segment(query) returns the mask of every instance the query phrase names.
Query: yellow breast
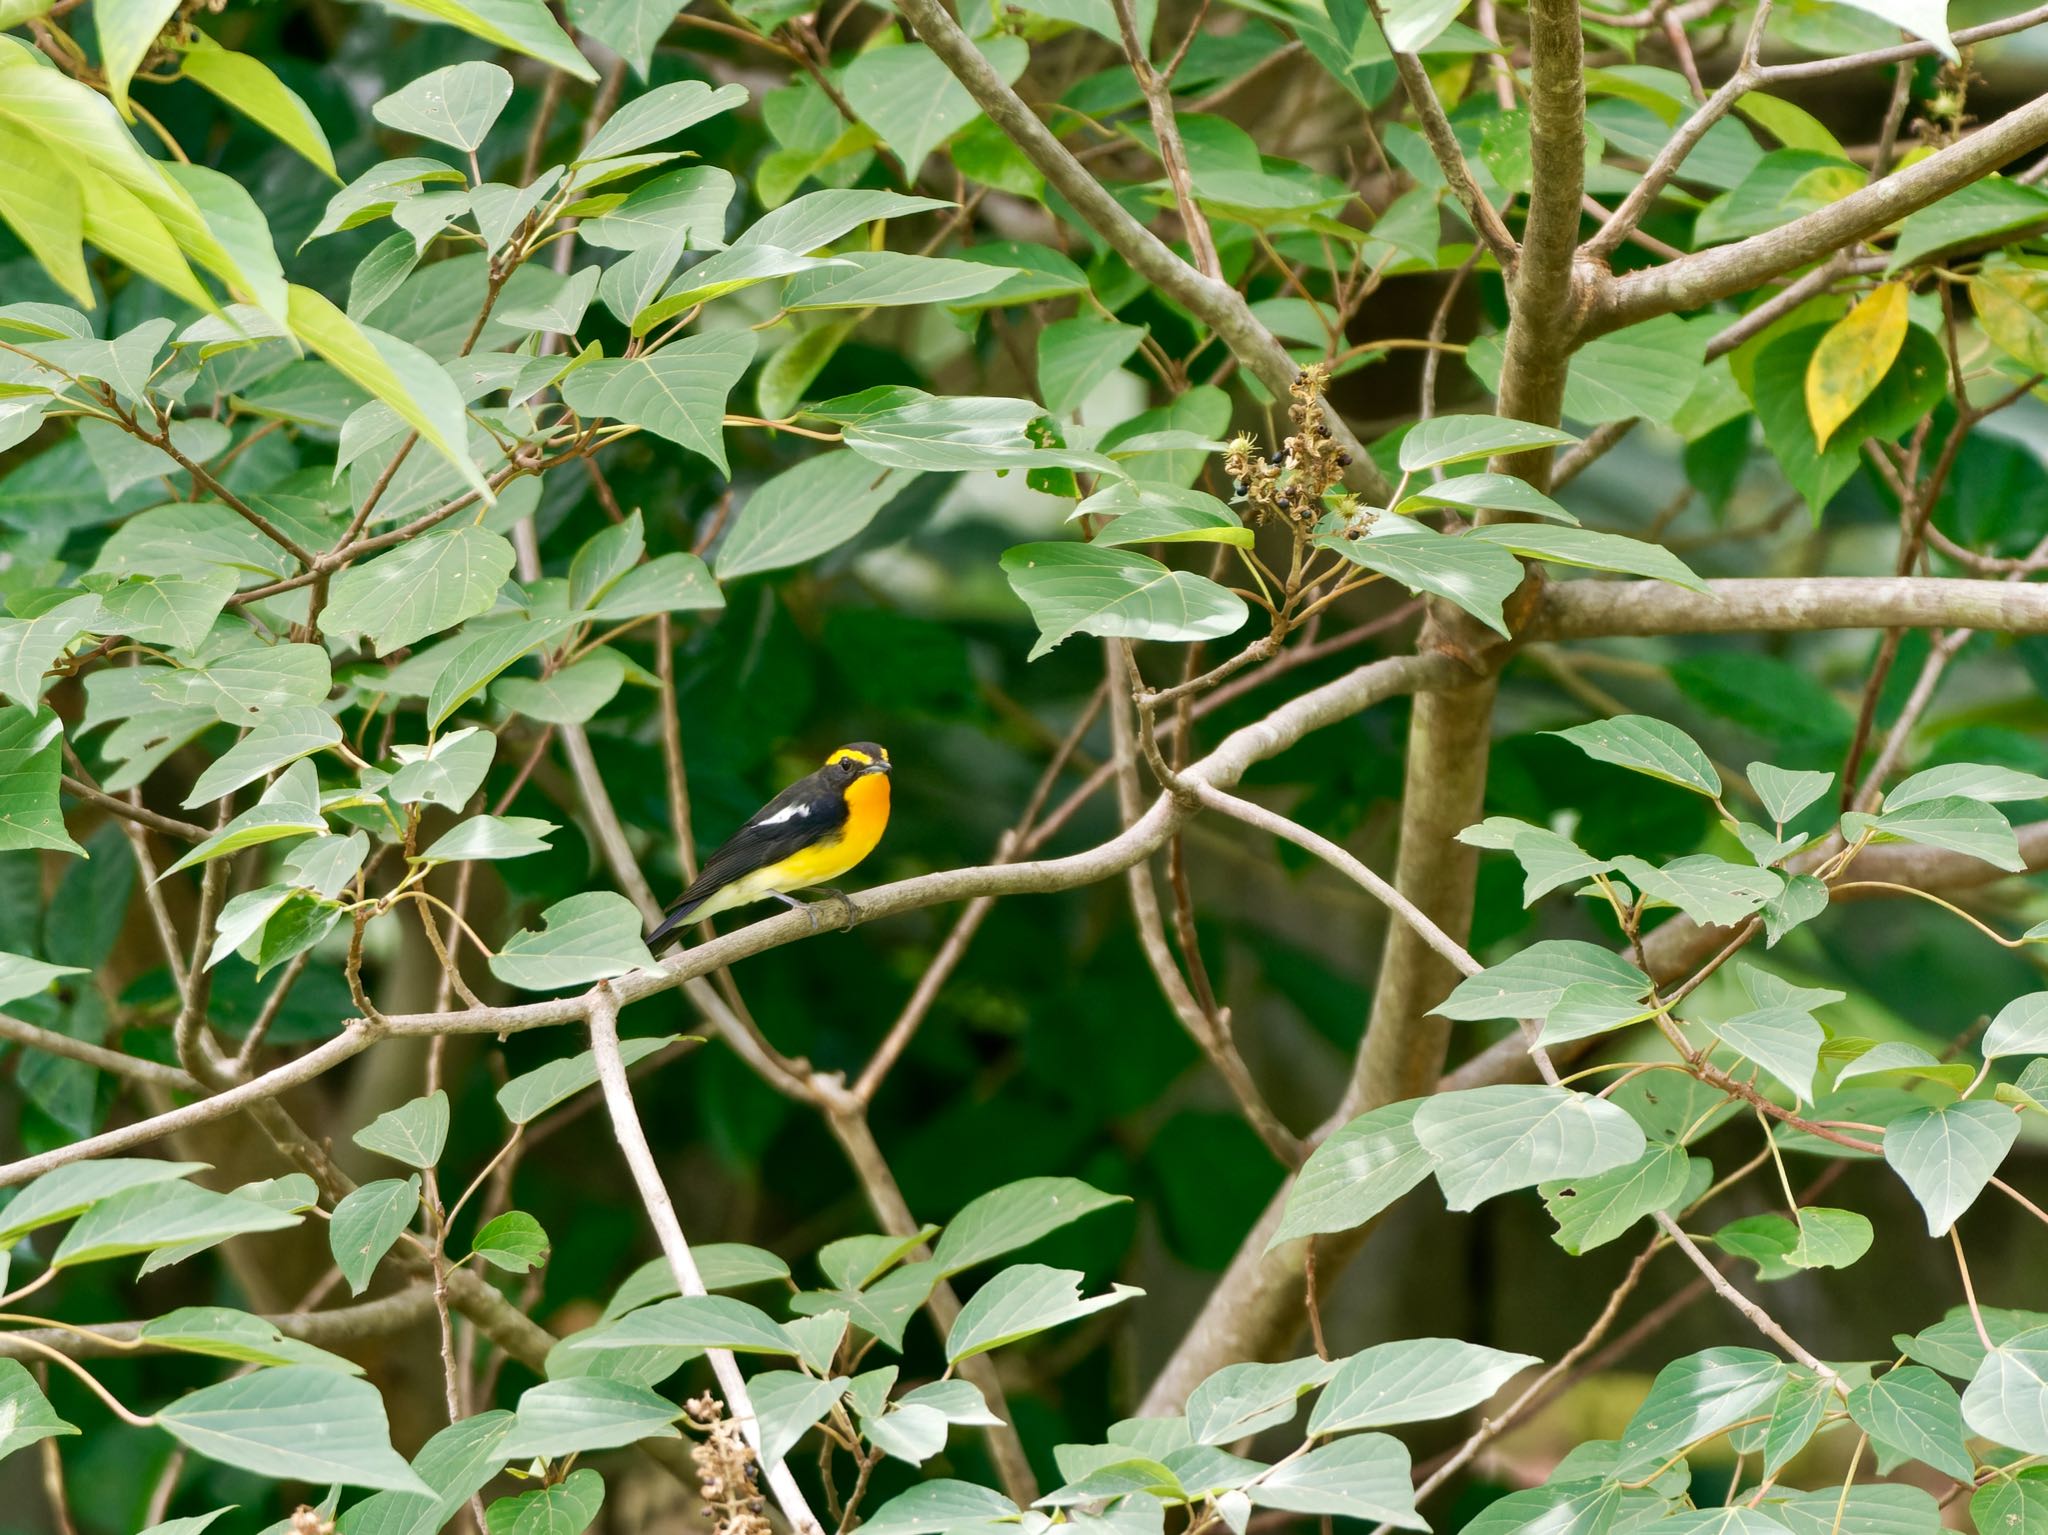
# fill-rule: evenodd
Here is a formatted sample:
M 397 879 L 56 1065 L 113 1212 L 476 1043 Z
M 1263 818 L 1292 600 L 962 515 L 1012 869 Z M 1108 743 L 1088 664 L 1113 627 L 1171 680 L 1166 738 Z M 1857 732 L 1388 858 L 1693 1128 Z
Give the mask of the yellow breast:
M 837 838 L 827 839 L 786 859 L 778 868 L 774 887 L 786 892 L 812 885 L 828 882 L 851 870 L 875 848 L 887 825 L 890 808 L 889 780 L 887 774 L 869 774 L 858 778 L 844 791 L 849 817 Z

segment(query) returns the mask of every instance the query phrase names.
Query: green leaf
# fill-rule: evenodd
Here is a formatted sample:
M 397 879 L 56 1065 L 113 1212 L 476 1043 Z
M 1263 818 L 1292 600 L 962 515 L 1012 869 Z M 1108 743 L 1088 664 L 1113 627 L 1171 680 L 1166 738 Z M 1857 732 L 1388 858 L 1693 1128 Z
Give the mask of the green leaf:
M 1768 445 L 1788 480 L 1818 516 L 1858 467 L 1864 440 L 1894 441 L 1928 413 L 1946 392 L 1947 370 L 1939 343 L 1924 330 L 1910 326 L 1896 361 L 1855 412 L 1839 425 L 1823 449 L 1815 435 L 1806 405 L 1806 375 L 1812 357 L 1828 326 L 1803 327 L 1771 339 L 1756 356 L 1748 388 Z
M 1146 328 L 1083 315 L 1050 323 L 1040 330 L 1037 345 L 1037 372 L 1041 397 L 1049 412 L 1062 417 L 1075 410 L 1129 359 L 1147 336 Z
M 1925 1212 L 1929 1236 L 1945 1235 L 1960 1215 L 1970 1207 L 1994 1175 L 2019 1133 L 2018 1115 L 2012 1109 L 1991 1103 L 1964 1102 L 1910 1111 L 1887 1124 L 1883 1142 L 1885 1160 L 1901 1178 Z
M 1675 1360 L 1657 1374 L 1650 1391 L 1629 1421 L 1620 1439 L 1613 1474 L 1620 1478 L 1635 1478 L 1651 1472 L 1692 1445 L 1714 1438 L 1745 1418 L 1754 1416 L 1776 1397 L 1791 1368 L 1771 1355 L 1747 1348 L 1720 1347 Z
M 670 138 L 701 121 L 745 105 L 749 95 L 744 85 L 728 84 L 714 88 L 699 81 L 683 81 L 658 87 L 642 93 L 620 107 L 579 152 L 576 163 L 582 165 L 626 155 Z
M 642 939 L 642 926 L 637 909 L 624 897 L 610 891 L 584 893 L 553 904 L 541 914 L 542 930 L 524 930 L 510 938 L 490 961 L 490 970 L 502 982 L 526 990 L 552 990 L 607 979 L 635 971 L 656 969 L 656 964 Z
M 638 426 L 709 459 L 724 474 L 729 473 L 722 437 L 725 400 L 754 357 L 757 344 L 752 332 L 725 332 L 680 338 L 653 353 L 628 360 L 602 360 L 578 369 L 563 380 L 563 395 L 573 409 L 588 417 L 602 417 Z
M 691 553 L 671 552 L 635 567 L 619 580 L 585 616 L 594 621 L 613 622 L 658 613 L 723 608 L 724 599 L 703 561 Z
M 493 685 L 493 698 L 506 709 L 528 718 L 559 725 L 582 724 L 596 715 L 618 692 L 626 676 L 626 660 L 616 651 L 602 647 L 570 665 L 541 678 L 503 677 Z
M 1493 510 L 1522 513 L 1576 526 L 1578 520 L 1555 500 L 1514 476 L 1489 473 L 1478 473 L 1451 477 L 1409 493 L 1392 510 L 1407 516 L 1419 511 L 1445 507 L 1466 510 Z
M 1819 1053 L 1825 1037 L 1819 1023 L 1797 1008 L 1765 1007 L 1727 1020 L 1716 1029 L 1725 1043 L 1790 1088 L 1799 1103 L 1812 1101 L 1814 1077 L 1818 1069 Z
M 1958 797 L 1991 804 L 2048 798 L 2048 778 L 1993 764 L 1959 763 L 1935 767 L 1911 775 L 1886 794 L 1882 807 L 1887 813 L 1935 800 Z
M 1992 344 L 2029 372 L 2048 370 L 2048 274 L 2007 260 L 1994 259 L 1985 263 L 1969 280 L 1969 294 L 1979 327 Z
M 1256 1506 L 1308 1514 L 1338 1515 L 1392 1524 L 1403 1529 L 1427 1530 L 1428 1526 L 1415 1509 L 1408 1449 L 1398 1440 L 1383 1434 L 1359 1434 L 1317 1447 L 1301 1458 L 1281 1463 L 1246 1490 Z
M 177 9 L 173 0 L 104 0 L 94 6 L 94 20 L 101 65 L 111 99 L 124 116 L 132 116 L 128 101 L 129 82 Z
M 2035 1328 L 2016 1334 L 1987 1352 L 1962 1397 L 1962 1416 L 1970 1429 L 2000 1444 L 2027 1454 L 2048 1453 L 2048 1328 Z
M 425 1485 L 391 1447 L 382 1398 L 368 1381 L 314 1366 L 294 1365 L 257 1371 L 190 1394 L 168 1405 L 157 1416 L 157 1423 L 189 1448 L 214 1460 L 263 1476 L 407 1491 L 424 1491 Z
M 515 1421 L 512 1412 L 493 1410 L 465 1418 L 437 1432 L 421 1447 L 411 1466 L 428 1492 L 384 1491 L 353 1505 L 336 1521 L 337 1535 L 425 1535 L 444 1528 L 466 1501 L 498 1472 L 505 1458 L 501 1448 Z
M 402 744 L 393 748 L 396 759 L 402 764 L 387 786 L 392 798 L 397 804 L 429 803 L 457 809 L 465 805 L 481 784 L 494 758 L 497 737 L 471 727 L 451 732 L 425 745 Z
M 491 860 L 522 857 L 550 850 L 546 837 L 559 828 L 554 824 L 534 818 L 479 815 L 458 823 L 418 857 L 420 862 L 429 864 L 452 861 Z
M 1970 1514 L 1974 1528 L 1985 1535 L 2039 1535 L 2048 1528 L 2048 1468 L 2032 1467 L 2007 1475 L 1999 1475 L 1979 1487 L 1970 1500 Z
M 1641 417 L 1668 425 L 1677 418 L 1705 373 L 1706 330 L 1674 315 L 1661 316 L 1597 337 L 1572 355 L 1563 398 L 1563 415 L 1577 422 L 1610 423 Z M 1476 338 L 1465 355 L 1468 365 L 1492 393 L 1498 393 L 1505 337 L 1497 333 Z M 1521 151 L 1526 144 L 1526 125 L 1513 148 Z M 1501 118 L 1501 124 L 1520 120 Z
M 1571 742 L 1594 759 L 1635 771 L 1716 798 L 1722 790 L 1719 774 L 1698 744 L 1677 727 L 1643 715 L 1623 715 L 1551 732 Z
M 234 572 L 216 569 L 201 576 L 132 576 L 101 591 L 100 600 L 116 632 L 149 643 L 196 651 L 204 642 L 237 584 Z
M 413 1219 L 420 1203 L 420 1177 L 416 1174 L 403 1180 L 387 1179 L 364 1184 L 345 1196 L 335 1208 L 328 1226 L 330 1249 L 353 1295 L 361 1295 L 373 1272 Z
M 1614 867 L 1610 860 L 1596 858 L 1567 838 L 1555 832 L 1510 818 L 1495 816 L 1459 832 L 1457 840 L 1470 846 L 1511 851 L 1524 870 L 1523 905 L 1528 906 L 1545 894 L 1564 885 L 1578 883 Z
M 1833 785 L 1835 774 L 1828 772 L 1783 769 L 1764 762 L 1751 762 L 1746 771 L 1750 784 L 1776 823 L 1781 824 L 1791 821 L 1805 808 L 1821 797 Z
M 1794 1371 L 1773 1398 L 1764 1434 L 1764 1474 L 1774 1478 L 1810 1442 L 1826 1411 L 1835 1407 L 1839 1400 L 1830 1380 L 1805 1371 Z
M 682 241 L 686 248 L 714 248 L 724 243 L 726 215 L 737 188 L 732 174 L 717 167 L 699 166 L 673 171 L 638 187 L 614 209 L 578 225 L 579 239 L 601 248 L 630 251 Z
M 312 1209 L 319 1204 L 318 1190 L 309 1176 L 302 1174 L 289 1174 L 276 1178 L 259 1180 L 241 1185 L 231 1191 L 233 1196 L 291 1214 L 299 1214 Z M 223 1239 L 207 1239 L 153 1249 L 145 1259 L 139 1271 L 139 1277 L 146 1277 L 160 1269 L 172 1266 L 215 1246 Z M 320 1362 L 332 1367 L 344 1367 L 344 1363 L 308 1345 L 287 1341 L 293 1356 L 282 1362 Z
M 1001 564 L 1013 590 L 1029 607 L 1041 633 L 1028 658 L 1038 659 L 1076 631 L 1103 637 L 1176 641 L 1216 638 L 1237 631 L 1249 615 L 1243 600 L 1217 583 L 1130 552 L 1077 544 L 1043 543 L 1016 546 L 1005 553 Z
M 580 1535 L 593 1524 L 602 1507 L 605 1489 L 600 1473 L 586 1467 L 573 1470 L 562 1481 L 530 1492 L 494 1500 L 486 1509 L 487 1535 Z
M 629 1382 L 586 1377 L 550 1381 L 526 1390 L 519 1399 L 516 1423 L 501 1448 L 512 1461 L 544 1455 L 552 1460 L 585 1452 L 622 1447 L 644 1439 L 678 1437 L 673 1424 L 682 1411 L 675 1403 L 646 1388 Z
M 1784 877 L 1774 871 L 1732 863 L 1707 853 L 1678 858 L 1659 868 L 1626 854 L 1613 860 L 1613 867 L 1653 902 L 1674 905 L 1703 925 L 1718 926 L 1733 924 L 1754 913 L 1784 890 Z
M 567 620 L 548 618 L 494 627 L 461 640 L 433 680 L 427 703 L 429 728 L 436 729 L 460 707 L 511 665 L 567 628 Z
M 882 1504 L 861 1525 L 872 1535 L 937 1535 L 948 1530 L 977 1528 L 990 1521 L 1016 1518 L 1018 1507 L 995 1490 L 973 1483 L 940 1478 L 920 1482 Z
M 630 1349 L 651 1346 L 691 1348 L 723 1348 L 738 1352 L 796 1357 L 799 1351 L 795 1338 L 780 1324 L 753 1305 L 726 1295 L 680 1296 L 641 1307 L 622 1316 L 602 1331 L 580 1335 L 574 1347 L 598 1350 Z
M 1862 1485 L 1847 1489 L 1833 1488 L 1766 1503 L 1765 1507 L 1795 1535 L 1836 1535 L 1853 1529 L 1857 1535 L 1938 1535 L 1943 1523 L 1934 1498 L 1921 1488 L 1901 1485 Z
M 1318 536 L 1317 545 L 1333 550 L 1354 563 L 1391 577 L 1413 592 L 1442 596 L 1504 636 L 1508 633 L 1502 604 L 1520 587 L 1526 572 L 1510 553 L 1469 537 L 1441 534 L 1421 524 L 1393 517 L 1380 517 L 1354 539 L 1346 530 Z
M 1196 1444 L 1223 1445 L 1293 1419 L 1301 1396 L 1325 1383 L 1339 1367 L 1336 1361 L 1310 1357 L 1277 1364 L 1246 1363 L 1226 1366 L 1207 1376 L 1189 1396 L 1186 1409 L 1187 1426 Z
M 1886 272 L 1899 272 L 1926 257 L 1958 245 L 1979 243 L 2006 243 L 1993 237 L 2028 229 L 2048 221 L 2048 195 L 2032 186 L 1994 174 L 1964 185 L 1933 204 L 1912 215 L 1900 225 Z M 1859 8 L 1873 8 L 1866 2 Z
M 871 223 L 954 206 L 945 200 L 869 189 L 832 189 L 809 193 L 771 211 L 733 240 L 734 247 L 768 246 L 798 253 L 810 253 L 833 243 L 856 228 Z
M 1708 585 L 1679 558 L 1660 546 L 1628 537 L 1583 528 L 1524 523 L 1500 523 L 1471 528 L 1461 537 L 1496 544 L 1524 557 L 1555 563 L 1657 579 L 1700 592 L 1709 591 Z
M 1421 1100 L 1414 1099 L 1383 1106 L 1354 1118 L 1316 1147 L 1303 1165 L 1288 1192 L 1282 1219 L 1268 1245 L 1268 1250 L 1284 1241 L 1316 1234 L 1347 1230 L 1363 1225 L 1428 1176 L 1432 1166 L 1415 1135 L 1412 1123 Z
M 1571 988 L 1586 984 L 1605 986 L 1634 1000 L 1649 991 L 1649 978 L 1608 949 L 1575 940 L 1543 940 L 1465 980 L 1432 1013 L 1457 1022 L 1547 1016 Z
M 1402 439 L 1398 457 L 1399 469 L 1410 474 L 1424 469 L 1505 454 L 1515 454 L 1539 448 L 1573 444 L 1579 439 L 1561 430 L 1502 417 L 1453 415 L 1435 417 L 1417 423 Z
M 137 1336 L 146 1343 L 176 1351 L 268 1366 L 303 1364 L 359 1376 L 364 1372 L 356 1363 L 282 1334 L 275 1325 L 261 1317 L 223 1306 L 181 1307 L 144 1323 Z
M 475 524 L 433 529 L 363 563 L 351 566 L 335 580 L 323 623 L 329 634 L 366 636 L 380 654 L 388 654 L 490 610 L 515 561 L 509 540 Z
M 454 26 L 497 46 L 538 59 L 583 81 L 595 82 L 596 73 L 540 0 L 442 0 L 409 0 L 410 7 Z
M 1904 343 L 1908 327 L 1907 284 L 1886 282 L 1871 292 L 1822 335 L 1808 362 L 1805 391 L 1809 420 L 1818 445 L 1824 450 L 1830 437 L 1866 400 L 1891 367 Z
M 917 477 L 914 472 L 882 468 L 842 448 L 810 458 L 765 482 L 746 500 L 718 549 L 715 563 L 719 581 L 796 565 L 836 548 L 857 536 L 889 502 Z
M 322 127 L 302 98 L 279 79 L 268 65 L 253 56 L 225 49 L 195 29 L 187 34 L 186 49 L 180 62 L 180 73 L 248 117 L 333 179 L 338 179 L 334 157 Z
M 748 1384 L 761 1434 L 761 1459 L 767 1466 L 775 1467 L 846 1392 L 849 1382 L 843 1378 L 818 1380 L 794 1371 L 770 1371 L 754 1376 Z
M 231 1511 L 234 1505 L 227 1505 L 206 1514 L 169 1520 L 152 1525 L 141 1531 L 139 1535 L 200 1535 L 221 1515 Z
M 458 471 L 464 484 L 488 503 L 493 496 L 467 453 L 468 430 L 461 396 L 443 368 L 424 352 L 397 337 L 360 327 L 317 291 L 295 284 L 289 287 L 287 311 L 292 334 L 329 362 L 350 381 L 393 410 L 416 433 Z M 433 0 L 419 7 L 428 10 L 455 0 Z M 497 4 L 534 3 L 538 0 L 492 0 Z
M 552 1247 L 540 1223 L 525 1212 L 513 1210 L 497 1216 L 482 1227 L 472 1242 L 472 1253 L 493 1266 L 513 1274 L 523 1274 L 546 1264 Z
M 343 729 L 323 708 L 283 708 L 262 716 L 246 736 L 213 760 L 184 798 L 184 808 L 210 803 L 316 751 L 340 745 Z
M 1346 1359 L 1323 1391 L 1310 1418 L 1307 1431 L 1310 1438 L 1360 1429 L 1431 1420 L 1456 1415 L 1484 1403 L 1524 1368 L 1542 1362 L 1535 1356 L 1505 1352 L 1452 1339 L 1425 1338 L 1378 1344 Z
M 1835 1086 L 1838 1090 L 1849 1081 L 1868 1076 L 1881 1076 L 1895 1082 L 1909 1080 L 1946 1081 L 1960 1093 L 1976 1075 L 1974 1069 L 1965 1062 L 1942 1063 L 1927 1050 L 1901 1041 L 1887 1041 L 1872 1045 L 1843 1065 L 1836 1075 Z M 1830 1053 L 1854 1042 L 1838 1040 L 1832 1043 Z
M 255 805 L 232 819 L 226 826 L 192 848 L 166 870 L 167 875 L 251 847 L 290 837 L 327 834 L 328 828 L 321 813 L 317 774 L 311 762 L 301 758 L 283 771 L 262 794 Z
M 1973 857 L 2008 871 L 2019 872 L 2025 867 L 2010 823 L 1997 809 L 1973 798 L 1949 797 L 1922 801 L 1870 818 L 1852 813 L 1843 817 L 1843 832 L 1854 837 L 1867 827 L 1881 840 L 1898 840 L 1941 848 Z
M 1681 1147 L 1665 1144 L 1656 1146 L 1634 1162 L 1591 1177 L 1543 1185 L 1540 1191 L 1557 1228 L 1552 1240 L 1575 1257 L 1622 1236 L 1639 1221 L 1656 1212 L 1670 1212 L 1685 1202 L 1699 1169 L 1710 1170 L 1704 1160 L 1689 1157 Z
M 84 850 L 67 835 L 59 804 L 59 784 L 63 738 L 62 720 L 49 709 L 11 705 L 0 709 L 0 851 L 47 849 L 84 856 Z
M 296 1215 L 182 1182 L 168 1188 L 154 1185 L 133 1186 L 96 1202 L 72 1225 L 50 1260 L 55 1269 L 106 1260 L 177 1243 L 220 1240 L 233 1235 L 290 1228 L 300 1223 Z
M 942 1274 L 948 1277 L 999 1255 L 1020 1249 L 1084 1216 L 1129 1200 L 1127 1196 L 1107 1194 L 1075 1178 L 1042 1177 L 1023 1180 L 988 1192 L 969 1202 L 948 1224 L 932 1255 Z
M 963 1306 L 947 1337 L 946 1354 L 950 1364 L 977 1355 L 1117 1304 L 1144 1292 L 1134 1287 L 1115 1283 L 1104 1295 L 1084 1299 L 1081 1295 L 1082 1272 L 1024 1263 L 1004 1269 L 982 1286 Z
M 79 1433 L 77 1428 L 57 1415 L 26 1368 L 14 1359 L 0 1360 L 0 1459 L 52 1436 Z
M 1894 1369 L 1850 1391 L 1847 1406 L 1851 1418 L 1877 1445 L 1896 1453 L 1880 1456 L 1883 1471 L 1897 1455 L 1918 1460 L 1968 1485 L 1975 1480 L 1975 1464 L 1968 1450 L 1960 1400 L 1953 1388 L 1930 1370 L 1915 1364 Z
M 1496 1086 L 1440 1094 L 1424 1101 L 1414 1119 L 1416 1137 L 1431 1158 L 1450 1210 L 1470 1210 L 1489 1197 L 1542 1182 L 1593 1175 L 1638 1160 L 1646 1149 L 1643 1132 L 1626 1112 L 1611 1103 L 1569 1090 L 1540 1086 Z
M 512 94 L 512 76 L 495 64 L 479 61 L 450 65 L 422 76 L 371 104 L 371 115 L 387 126 L 465 151 L 478 150 Z
M 508 1081 L 497 1090 L 496 1101 L 508 1120 L 515 1125 L 527 1124 L 576 1093 L 596 1083 L 597 1075 L 594 1053 L 587 1051 L 549 1063 Z M 682 1036 L 670 1035 L 648 1038 L 627 1039 L 620 1041 L 620 1056 L 628 1067 L 666 1047 Z
M 797 273 L 785 290 L 782 307 L 793 313 L 830 309 L 937 305 L 985 294 L 1009 280 L 1007 269 L 986 263 L 920 256 L 902 251 L 849 252 L 839 259 L 848 265 L 813 266 Z
M 979 106 L 950 68 L 922 43 L 868 49 L 846 67 L 842 86 L 853 111 L 896 153 L 912 183 L 930 153 L 981 114 Z M 976 45 L 1004 85 L 1014 84 L 1029 63 L 1029 48 L 1021 37 L 1002 36 L 983 40 Z
M 2006 1004 L 1992 1021 L 1982 1040 L 1982 1052 L 1987 1060 L 2016 1055 L 2048 1055 L 2048 991 L 2027 994 Z
M 208 1163 L 125 1158 L 110 1158 L 76 1163 L 56 1169 L 22 1187 L 6 1205 L 0 1207 L 0 1249 L 11 1249 L 22 1237 L 38 1229 L 79 1215 L 100 1201 L 134 1189 L 170 1182 L 206 1168 Z
M 360 1147 L 423 1170 L 435 1167 L 445 1146 L 450 1121 L 450 1104 L 446 1090 L 436 1090 L 433 1094 L 420 1097 L 378 1116 L 371 1124 L 355 1132 L 352 1139 Z

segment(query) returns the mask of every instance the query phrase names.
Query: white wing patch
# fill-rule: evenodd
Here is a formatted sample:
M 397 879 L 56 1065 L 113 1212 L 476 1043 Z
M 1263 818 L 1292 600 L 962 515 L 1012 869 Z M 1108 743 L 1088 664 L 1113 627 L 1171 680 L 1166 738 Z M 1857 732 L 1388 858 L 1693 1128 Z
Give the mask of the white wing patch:
M 775 825 L 806 817 L 810 814 L 810 806 L 800 802 L 786 807 L 772 815 L 763 818 L 755 824 L 761 826 Z

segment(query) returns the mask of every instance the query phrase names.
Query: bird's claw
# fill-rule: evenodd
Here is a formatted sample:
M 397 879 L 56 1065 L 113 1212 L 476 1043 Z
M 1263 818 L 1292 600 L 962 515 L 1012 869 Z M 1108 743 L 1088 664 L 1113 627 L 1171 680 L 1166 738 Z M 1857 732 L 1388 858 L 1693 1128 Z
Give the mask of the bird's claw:
M 829 901 L 843 907 L 846 916 L 845 930 L 850 931 L 860 922 L 860 912 L 855 902 L 844 892 L 834 888 L 821 887 L 821 894 Z

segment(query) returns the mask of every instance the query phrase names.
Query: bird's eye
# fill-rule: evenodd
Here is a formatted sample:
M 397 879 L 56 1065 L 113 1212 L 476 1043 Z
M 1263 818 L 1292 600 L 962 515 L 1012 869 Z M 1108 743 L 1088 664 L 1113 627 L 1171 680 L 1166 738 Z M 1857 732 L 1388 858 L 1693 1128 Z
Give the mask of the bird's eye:
M 840 761 L 840 767 L 843 773 L 850 775 L 856 771 L 856 765 L 851 758 L 845 758 Z

